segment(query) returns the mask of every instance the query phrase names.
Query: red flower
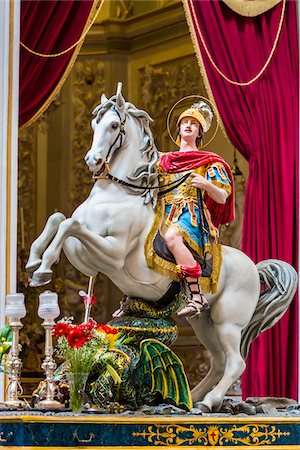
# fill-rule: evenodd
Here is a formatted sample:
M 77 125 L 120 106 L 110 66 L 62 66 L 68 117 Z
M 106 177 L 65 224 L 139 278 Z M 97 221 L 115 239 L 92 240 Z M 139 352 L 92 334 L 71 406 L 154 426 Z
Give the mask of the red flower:
M 70 347 L 75 348 L 73 347 L 77 348 L 81 347 L 89 340 L 87 337 L 79 327 L 80 326 L 74 326 L 69 332 L 67 336 L 67 340 Z
M 99 331 L 103 331 L 107 334 L 118 334 L 118 330 L 108 325 L 99 325 L 98 328 Z
M 57 337 L 61 337 L 62 336 L 67 337 L 71 329 L 71 326 L 68 324 L 64 322 L 61 322 L 54 325 L 53 330 L 53 335 Z
M 93 337 L 94 331 L 97 325 L 95 321 L 91 319 L 90 319 L 88 323 L 86 324 L 83 323 L 77 326 L 78 330 L 83 333 L 86 337 L 87 339 L 91 339 Z

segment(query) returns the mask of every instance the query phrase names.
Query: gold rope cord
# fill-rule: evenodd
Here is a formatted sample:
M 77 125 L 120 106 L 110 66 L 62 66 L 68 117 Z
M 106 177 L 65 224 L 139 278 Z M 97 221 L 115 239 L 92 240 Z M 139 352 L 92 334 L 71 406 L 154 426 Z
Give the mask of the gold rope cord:
M 98 5 L 99 0 L 97 0 L 97 4 L 95 14 L 89 25 L 85 28 L 80 38 L 73 44 L 66 49 L 58 53 L 48 54 L 40 53 L 35 51 L 26 46 L 21 40 L 19 44 L 29 52 L 37 56 L 47 58 L 52 58 L 61 56 L 65 54 L 74 48 L 85 39 L 85 38 L 95 21 L 103 5 L 104 1 L 105 0 L 101 0 L 101 2 L 99 6 Z M 89 20 L 89 18 L 88 17 L 87 24 Z M 94 4 L 92 8 L 93 10 L 94 6 Z
M 77 45 L 63 75 L 62 76 L 57 85 L 53 90 L 51 94 L 40 108 L 34 115 L 33 117 L 20 127 L 20 130 L 29 126 L 33 124 L 44 112 L 52 102 L 58 93 L 64 83 L 70 72 L 74 64 L 78 54 L 83 44 L 83 39 Z M 98 6 L 100 2 L 100 0 L 95 0 L 92 7 L 83 32 L 85 34 L 86 28 L 90 27 L 90 20 L 93 24 L 96 16 L 97 17 L 99 10 L 100 10 Z M 101 6 L 102 5 L 104 0 L 101 0 Z
M 270 62 L 276 49 L 279 38 L 282 28 L 284 16 L 285 12 L 286 0 L 283 0 L 281 15 L 279 22 L 278 28 L 273 45 L 270 53 L 265 63 L 259 73 L 247 82 L 239 82 L 232 80 L 223 73 L 219 68 L 213 59 L 207 47 L 205 42 L 197 20 L 194 7 L 193 0 L 190 0 L 191 9 L 193 16 L 193 27 L 195 23 L 201 42 L 209 60 L 212 65 L 219 74 L 223 78 L 228 82 L 235 85 L 243 87 L 243 86 L 247 86 L 251 84 L 257 80 L 263 74 Z
M 223 0 L 226 5 L 235 12 L 243 16 L 252 17 L 257 16 L 267 11 L 277 5 L 282 0 L 255 0 L 257 1 L 249 0 Z
M 191 38 L 199 67 L 205 89 L 207 93 L 209 99 L 214 106 L 214 108 L 217 113 L 219 120 L 219 124 L 224 136 L 228 143 L 232 145 L 232 144 L 228 136 L 223 122 L 220 114 L 212 91 L 210 85 L 204 64 L 198 43 L 191 17 L 190 13 L 190 9 L 188 5 L 188 0 L 182 0 L 184 8 L 185 15 Z

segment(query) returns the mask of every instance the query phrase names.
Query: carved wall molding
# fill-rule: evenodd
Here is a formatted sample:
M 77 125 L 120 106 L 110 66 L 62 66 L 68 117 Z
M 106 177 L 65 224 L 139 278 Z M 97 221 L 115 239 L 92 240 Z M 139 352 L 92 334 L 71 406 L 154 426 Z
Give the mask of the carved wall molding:
M 36 150 L 37 152 L 36 145 L 37 129 L 35 124 L 33 126 L 21 129 L 19 136 L 18 159 L 18 210 L 19 214 L 18 219 L 18 249 L 28 249 L 30 244 L 35 237 L 36 231 L 36 204 L 35 200 L 36 196 Z
M 74 117 L 71 131 L 72 137 L 72 152 L 71 183 L 70 191 L 72 207 L 75 209 L 87 196 L 92 186 L 91 174 L 83 159 L 91 144 L 92 136 L 92 130 L 90 124 L 94 107 L 98 104 L 99 95 L 105 91 L 106 83 L 104 65 L 95 58 L 83 59 L 78 59 L 73 67 L 74 74 L 72 86 L 72 98 Z
M 132 0 L 120 0 L 117 2 L 116 11 L 116 17 L 120 20 L 128 19 L 128 18 L 132 16 L 134 3 Z
M 148 112 L 154 121 L 151 127 L 153 132 L 157 147 L 162 151 L 174 148 L 174 145 L 168 135 L 166 128 L 166 117 L 171 107 L 181 98 L 194 93 L 201 95 L 205 95 L 205 93 L 196 59 L 193 54 L 185 57 L 163 63 L 153 66 L 148 65 L 140 69 L 139 74 L 139 88 L 141 103 L 141 107 Z M 171 127 L 175 125 L 171 123 Z
M 191 389 L 195 387 L 205 376 L 208 372 L 210 366 L 210 362 L 209 355 L 206 349 L 199 343 L 198 347 L 190 346 L 188 341 L 184 347 L 178 347 L 174 346 L 174 351 L 179 357 L 183 363 L 189 384 Z

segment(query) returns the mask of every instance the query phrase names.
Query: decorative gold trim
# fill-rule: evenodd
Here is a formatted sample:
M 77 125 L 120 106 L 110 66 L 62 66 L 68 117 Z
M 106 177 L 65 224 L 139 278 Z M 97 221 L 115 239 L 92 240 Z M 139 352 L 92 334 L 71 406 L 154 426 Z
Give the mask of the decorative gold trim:
M 172 141 L 176 146 L 180 147 L 180 137 L 179 135 L 175 141 L 174 139 L 170 129 L 170 125 L 171 115 L 175 108 L 182 102 L 190 98 L 199 98 L 205 100 L 205 101 L 210 103 L 209 107 L 210 106 L 214 114 L 214 106 L 216 105 L 213 103 L 207 98 L 203 96 L 197 95 L 189 95 L 182 98 L 175 103 L 170 109 L 168 113 L 166 123 L 167 121 L 167 131 L 169 136 Z M 199 149 L 203 149 L 211 143 L 215 137 L 217 133 L 219 125 L 219 119 L 220 117 L 218 113 L 215 113 L 214 115 L 216 120 L 216 127 L 214 132 L 212 136 L 209 140 L 209 141 L 204 144 L 199 146 Z M 203 118 L 205 124 L 205 120 L 203 116 Z M 203 142 L 201 138 L 201 143 Z M 203 124 L 200 125 L 203 127 Z M 179 122 L 179 118 L 178 121 L 176 122 Z
M 273 425 L 259 424 L 252 424 L 234 425 L 230 427 L 214 425 L 199 427 L 195 428 L 195 425 L 161 425 L 157 426 L 150 424 L 147 429 L 140 432 L 133 432 L 132 437 L 141 437 L 150 443 L 158 446 L 163 445 L 169 446 L 187 444 L 192 447 L 196 444 L 206 446 L 214 446 L 218 444 L 218 446 L 229 443 L 236 444 L 240 443 L 249 448 L 253 448 L 254 443 L 260 448 L 264 445 L 270 445 L 283 436 L 290 436 L 291 431 L 281 431 L 280 428 Z
M 255 0 L 257 1 L 249 0 L 223 0 L 226 5 L 235 12 L 243 16 L 254 17 L 259 15 L 267 11 L 277 5 L 282 0 Z
M 104 447 L 100 446 L 92 446 L 84 447 L 80 446 L 66 447 L 51 447 L 47 446 L 47 450 L 56 450 L 59 448 L 65 450 L 74 450 L 74 448 L 82 449 L 103 450 L 115 450 L 121 448 L 118 446 L 113 445 L 113 446 Z M 251 449 L 270 450 L 293 450 L 291 449 L 299 450 L 299 445 L 262 445 L 258 447 L 251 446 Z M 206 445 L 188 446 L 184 445 L 176 446 L 178 445 L 173 445 L 170 447 L 163 446 L 166 448 L 186 450 L 190 450 L 194 448 L 196 450 L 207 450 L 209 447 Z M 145 445 L 141 446 L 133 445 L 122 445 L 122 449 L 147 450 L 157 450 L 157 445 Z M 6 449 L 13 450 L 45 450 L 46 447 L 27 447 L 21 446 L 17 447 L 13 446 L 5 446 Z M 217 448 L 229 450 L 245 450 L 245 445 L 235 445 L 233 446 L 229 445 L 225 447 L 215 447 Z
M 223 189 L 227 192 L 228 196 L 231 195 L 232 191 L 231 185 L 218 180 L 211 180 L 211 183 L 216 186 Z
M 101 0 L 101 3 L 92 20 L 88 26 L 89 27 L 86 27 L 81 36 L 77 41 L 66 49 L 58 53 L 48 54 L 40 53 L 35 51 L 31 49 L 22 42 L 20 40 L 20 45 L 24 48 L 29 52 L 36 56 L 47 58 L 52 58 L 61 56 L 65 54 L 71 50 L 75 47 L 82 41 L 83 41 L 94 23 L 103 5 L 104 1 L 105 0 Z
M 77 45 L 69 62 L 66 68 L 64 73 L 58 83 L 54 89 L 51 94 L 40 108 L 31 119 L 30 119 L 24 124 L 19 128 L 22 129 L 31 125 L 40 117 L 52 102 L 64 83 L 70 72 L 73 66 L 83 44 L 83 41 Z M 93 19 L 95 14 L 98 15 L 97 5 L 102 0 L 94 0 L 92 8 L 83 31 L 84 33 L 89 24 Z
M 47 450 L 55 450 L 59 449 L 68 450 L 74 450 L 74 448 L 81 449 L 86 449 L 109 450 L 115 450 L 120 447 L 112 446 L 87 446 L 57 447 L 47 446 Z M 282 450 L 299 449 L 299 445 L 273 445 L 267 445 L 265 446 L 251 446 L 251 450 Z M 5 450 L 20 450 L 21 447 L 24 450 L 45 450 L 45 446 L 42 447 L 38 446 L 30 447 L 32 446 L 5 446 Z M 163 446 L 166 448 L 186 450 L 190 450 L 194 448 L 196 450 L 207 450 L 208 446 L 179 446 L 173 445 L 170 447 Z M 122 448 L 126 449 L 143 450 L 157 450 L 158 446 L 133 446 L 129 445 L 129 446 L 122 444 Z M 244 445 L 240 446 L 236 446 L 216 447 L 217 448 L 226 448 L 226 450 L 245 450 L 246 447 Z
M 168 333 L 177 332 L 178 330 L 178 326 L 176 325 L 172 327 L 157 327 L 153 328 L 147 327 L 146 328 L 140 327 L 126 326 L 118 325 L 114 325 L 114 329 L 115 328 L 119 330 L 133 331 L 148 332 L 152 332 L 157 334 L 162 333 Z
M 198 45 L 196 36 L 189 9 L 188 4 L 188 0 L 182 0 L 186 19 L 190 34 L 196 57 L 200 70 L 201 75 L 203 80 L 203 83 L 207 93 L 209 99 L 214 106 L 217 115 L 218 113 L 220 127 L 226 140 L 232 145 L 233 145 L 230 140 L 228 136 L 223 122 L 217 106 L 210 85 L 204 64 L 200 50 Z
M 219 74 L 219 75 L 229 83 L 235 85 L 243 87 L 248 86 L 254 83 L 264 72 L 268 66 L 273 56 L 276 49 L 281 32 L 282 28 L 286 4 L 286 0 L 283 0 L 283 3 L 281 15 L 279 22 L 277 31 L 275 37 L 274 42 L 269 55 L 265 63 L 259 72 L 252 78 L 246 82 L 239 82 L 231 79 L 224 74 L 217 65 L 207 47 L 203 36 L 198 22 L 196 18 L 193 1 L 190 1 L 191 9 L 193 16 L 194 20 L 193 21 L 196 25 L 199 36 L 203 47 L 210 62 L 214 68 Z
M 149 424 L 149 420 L 151 420 L 151 424 L 277 424 L 279 425 L 284 423 L 299 424 L 299 417 L 289 417 L 285 416 L 277 417 L 252 417 L 240 417 L 232 416 L 228 417 L 200 416 L 194 416 L 190 415 L 184 416 L 149 416 L 145 417 L 141 416 L 135 416 L 131 417 L 119 415 L 117 418 L 118 423 L 127 424 Z M 4 416 L 0 416 L 1 423 L 4 422 L 11 422 L 32 423 L 36 422 L 43 423 L 109 423 L 116 424 L 116 415 L 102 415 L 88 416 L 84 415 L 60 416 L 32 416 L 28 415 Z
M 150 230 L 146 238 L 144 248 L 147 265 L 158 273 L 169 278 L 174 281 L 181 281 L 177 273 L 176 264 L 165 260 L 156 254 L 153 248 L 153 243 L 155 236 L 163 217 L 163 202 L 159 201 L 156 206 L 154 219 Z M 222 246 L 216 243 L 212 245 L 208 243 L 205 247 L 205 251 L 212 252 L 213 256 L 213 265 L 211 277 L 201 277 L 200 280 L 201 287 L 204 293 L 216 293 L 218 289 L 218 283 L 221 265 L 222 263 Z M 198 253 L 200 249 L 180 227 L 180 232 L 190 247 Z
M 175 265 L 173 263 L 166 261 L 158 256 L 154 251 L 153 246 L 153 241 L 161 223 L 163 218 L 163 202 L 159 201 L 156 206 L 154 215 L 154 219 L 149 232 L 145 240 L 144 249 L 146 261 L 148 266 L 156 271 L 162 275 L 168 277 L 174 281 L 180 281 L 180 280 L 176 272 Z

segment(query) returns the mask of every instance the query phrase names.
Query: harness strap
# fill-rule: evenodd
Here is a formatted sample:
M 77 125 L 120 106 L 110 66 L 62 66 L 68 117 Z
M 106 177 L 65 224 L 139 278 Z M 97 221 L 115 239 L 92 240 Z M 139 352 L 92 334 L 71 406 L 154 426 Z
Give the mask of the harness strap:
M 173 181 L 165 185 L 157 186 L 138 186 L 120 179 L 114 176 L 109 173 L 106 173 L 105 175 L 98 177 L 93 177 L 94 181 L 95 180 L 102 178 L 102 179 L 106 178 L 123 186 L 128 187 L 134 188 L 138 190 L 153 189 L 158 189 L 164 187 L 172 186 L 172 187 L 163 191 L 158 193 L 158 196 L 161 196 L 174 189 L 184 182 L 190 175 L 191 172 L 189 172 L 176 181 Z

